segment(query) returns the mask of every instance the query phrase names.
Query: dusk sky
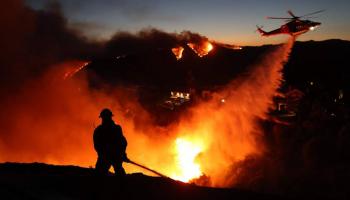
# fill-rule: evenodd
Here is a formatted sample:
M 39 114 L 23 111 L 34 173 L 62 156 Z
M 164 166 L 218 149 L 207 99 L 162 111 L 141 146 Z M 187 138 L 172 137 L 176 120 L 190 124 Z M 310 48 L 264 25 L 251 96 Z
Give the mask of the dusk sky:
M 318 29 L 309 32 L 299 37 L 298 40 L 310 40 L 341 39 L 350 40 L 350 0 L 217 0 L 213 1 L 205 0 L 197 1 L 181 0 L 92 0 L 59 0 L 65 15 L 68 19 L 71 26 L 79 29 L 86 35 L 93 38 L 102 39 L 109 39 L 116 31 L 126 31 L 135 32 L 143 28 L 152 27 L 160 29 L 168 32 L 180 32 L 184 30 L 188 30 L 202 34 L 210 39 L 231 44 L 246 45 L 257 45 L 282 42 L 286 36 L 278 36 L 267 38 L 262 38 L 258 33 L 254 32 L 257 25 L 262 25 L 266 31 L 279 28 L 281 24 L 286 23 L 282 20 L 268 20 L 264 18 L 267 16 L 284 17 L 289 17 L 286 11 L 290 9 L 297 15 L 303 15 L 316 11 L 325 9 L 326 11 L 315 15 L 316 18 L 309 19 L 323 23 Z M 26 0 L 27 4 L 36 9 L 43 9 L 49 0 Z

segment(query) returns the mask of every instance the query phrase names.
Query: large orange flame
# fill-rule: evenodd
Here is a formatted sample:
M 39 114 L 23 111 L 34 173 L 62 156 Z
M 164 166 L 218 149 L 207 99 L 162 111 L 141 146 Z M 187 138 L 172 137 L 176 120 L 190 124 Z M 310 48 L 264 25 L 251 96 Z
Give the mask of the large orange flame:
M 181 138 L 177 138 L 175 142 L 176 144 L 176 157 L 177 165 L 176 167 L 178 168 L 177 173 L 174 173 L 171 177 L 177 180 L 183 181 L 184 182 L 188 182 L 192 179 L 200 177 L 202 173 L 200 166 L 195 160 L 196 158 L 203 150 L 202 144 L 197 143 L 196 145 L 193 141 L 192 141 Z

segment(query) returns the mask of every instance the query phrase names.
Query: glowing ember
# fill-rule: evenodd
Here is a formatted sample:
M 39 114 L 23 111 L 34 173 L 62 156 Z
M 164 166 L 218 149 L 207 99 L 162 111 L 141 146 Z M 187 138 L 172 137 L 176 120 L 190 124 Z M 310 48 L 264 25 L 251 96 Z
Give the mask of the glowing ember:
M 244 48 L 242 47 L 237 45 L 231 44 L 222 43 L 218 42 L 215 41 L 214 43 L 219 46 L 234 50 L 241 50 Z
M 183 47 L 179 46 L 180 47 L 172 48 L 173 55 L 174 54 L 178 61 L 179 60 L 182 58 L 182 57 L 184 49 Z
M 199 44 L 191 43 L 186 44 L 200 57 L 206 56 L 213 48 L 213 46 L 210 42 L 206 41 L 207 42 L 203 42 Z
M 188 182 L 192 179 L 200 177 L 202 174 L 201 170 L 200 165 L 195 162 L 196 157 L 201 153 L 202 149 L 200 145 L 196 144 L 181 138 L 177 138 L 175 142 L 176 143 L 177 163 L 179 168 L 178 173 L 174 174 L 172 177 L 177 180 L 183 181 L 184 182 Z
M 82 64 L 81 64 L 77 67 L 66 72 L 64 75 L 63 79 L 65 80 L 72 77 L 78 72 L 90 63 L 90 60 L 89 62 L 85 62 Z

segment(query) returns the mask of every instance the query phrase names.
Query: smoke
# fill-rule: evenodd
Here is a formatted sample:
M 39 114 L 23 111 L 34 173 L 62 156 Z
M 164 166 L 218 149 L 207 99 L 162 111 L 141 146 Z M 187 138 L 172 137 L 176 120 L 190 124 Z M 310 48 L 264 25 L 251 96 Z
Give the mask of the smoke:
M 28 80 L 45 72 L 48 66 L 66 59 L 85 59 L 90 58 L 98 52 L 99 48 L 98 44 L 89 42 L 87 39 L 80 35 L 78 31 L 67 28 L 67 21 L 62 15 L 59 5 L 55 3 L 48 5 L 48 10 L 35 11 L 25 6 L 22 0 L 7 0 L 2 1 L 0 21 L 3 30 L 0 40 L 0 44 L 2 47 L 0 51 L 1 58 L 0 63 L 1 67 L 0 76 L 0 82 L 1 94 L 14 91 Z
M 2 106 L 0 121 L 2 128 L 0 132 L 0 160 L 5 161 L 44 161 L 59 160 L 70 155 L 63 153 L 56 158 L 52 158 L 53 151 L 61 149 L 66 152 L 61 146 L 71 147 L 62 141 L 77 141 L 78 134 L 69 138 L 64 127 L 64 120 L 69 112 L 67 109 L 78 101 L 82 101 L 82 106 L 84 100 L 74 98 L 76 86 L 61 84 L 60 80 L 68 69 L 66 65 L 76 66 L 80 61 L 61 63 L 66 60 L 77 59 L 89 59 L 98 53 L 100 44 L 92 43 L 78 33 L 77 31 L 67 28 L 67 21 L 63 16 L 57 3 L 49 4 L 46 10 L 35 11 L 24 5 L 23 0 L 7 0 L 2 2 L 0 14 L 0 24 L 3 30 L 0 40 L 1 47 L 0 52 L 0 102 Z
M 40 161 L 47 162 L 68 159 L 69 154 L 65 147 L 74 149 L 70 142 L 82 142 L 76 139 L 81 135 L 69 135 L 69 131 L 65 131 L 68 126 L 63 124 L 70 112 L 69 107 L 81 102 L 75 106 L 84 105 L 84 99 L 78 99 L 74 98 L 75 93 L 78 86 L 63 84 L 59 81 L 68 68 L 69 64 L 71 68 L 81 62 L 77 61 L 61 64 L 66 60 L 89 59 L 98 53 L 100 44 L 90 42 L 75 30 L 67 28 L 67 21 L 62 15 L 59 4 L 49 3 L 46 10 L 35 11 L 26 6 L 22 0 L 4 0 L 0 9 L 0 24 L 3 29 L 0 39 L 0 57 L 0 103 L 2 107 L 0 118 L 1 129 L 0 134 L 0 161 Z M 62 150 L 62 153 L 51 156 L 58 150 Z M 69 119 L 74 123 L 74 119 Z M 76 113 L 79 113 L 77 108 Z
M 108 56 L 114 56 L 116 55 L 127 54 L 144 53 L 153 50 L 165 49 L 170 51 L 171 49 L 180 45 L 185 46 L 189 42 L 197 43 L 201 43 L 204 41 L 208 41 L 208 38 L 199 34 L 188 31 L 184 31 L 180 33 L 167 33 L 163 31 L 153 28 L 146 28 L 134 34 L 127 32 L 117 32 L 106 45 L 106 49 L 104 54 Z
M 88 84 L 85 78 L 77 79 L 64 79 L 65 72 L 76 65 L 81 65 L 85 62 L 79 61 L 67 61 L 63 63 L 55 65 L 42 76 L 26 83 L 27 84 L 10 97 L 10 101 L 3 102 L 3 114 L 1 117 L 2 133 L 1 131 L 0 159 L 3 161 L 10 161 L 31 162 L 36 161 L 41 162 L 61 164 L 70 164 L 86 166 L 93 166 L 95 161 L 95 154 L 92 143 L 92 133 L 95 126 L 99 124 L 99 120 L 98 116 L 101 109 L 105 107 L 111 107 L 116 114 L 116 121 L 122 123 L 130 139 L 134 126 L 128 124 L 135 123 L 141 119 L 147 124 L 147 113 L 141 108 L 137 102 L 135 91 L 133 88 L 114 88 L 110 90 L 102 91 L 96 91 L 88 88 Z M 134 129 L 142 130 L 142 125 Z

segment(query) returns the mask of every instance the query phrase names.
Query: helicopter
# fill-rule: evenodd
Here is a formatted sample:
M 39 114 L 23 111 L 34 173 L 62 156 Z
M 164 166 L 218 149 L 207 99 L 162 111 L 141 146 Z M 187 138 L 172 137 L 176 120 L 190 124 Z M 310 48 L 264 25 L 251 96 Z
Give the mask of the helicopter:
M 257 26 L 257 30 L 261 35 L 262 36 L 271 36 L 279 34 L 288 34 L 292 36 L 297 36 L 301 34 L 305 33 L 311 30 L 313 31 L 316 28 L 321 25 L 321 23 L 308 20 L 304 20 L 300 19 L 302 18 L 322 12 L 326 11 L 325 10 L 321 10 L 304 15 L 300 16 L 296 16 L 290 9 L 286 12 L 292 17 L 265 17 L 268 19 L 284 19 L 288 22 L 287 23 L 282 25 L 280 28 L 267 32 L 262 29 L 264 27 L 261 27 Z

